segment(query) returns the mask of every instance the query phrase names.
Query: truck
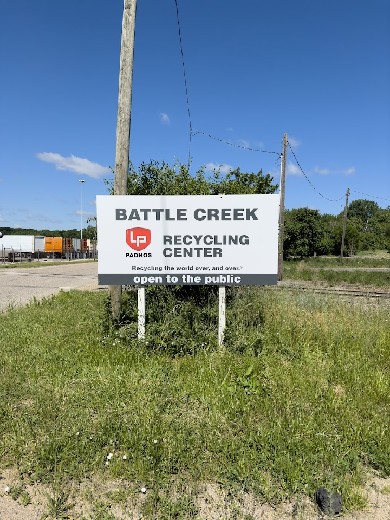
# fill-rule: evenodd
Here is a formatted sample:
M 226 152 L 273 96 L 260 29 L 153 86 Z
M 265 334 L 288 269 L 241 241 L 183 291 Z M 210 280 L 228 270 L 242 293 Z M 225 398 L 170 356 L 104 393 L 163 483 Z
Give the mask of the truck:
M 12 261 L 16 259 L 31 258 L 37 257 L 36 256 L 40 250 L 43 255 L 44 251 L 44 236 L 24 235 L 3 235 L 0 239 L 0 258 L 4 260 L 6 258 Z
M 0 235 L 0 261 L 7 259 L 12 262 L 26 259 L 40 259 L 49 258 L 56 259 L 64 258 L 68 259 L 77 258 L 87 258 L 96 256 L 96 242 L 91 245 L 89 240 L 83 239 L 56 237 L 25 235 Z

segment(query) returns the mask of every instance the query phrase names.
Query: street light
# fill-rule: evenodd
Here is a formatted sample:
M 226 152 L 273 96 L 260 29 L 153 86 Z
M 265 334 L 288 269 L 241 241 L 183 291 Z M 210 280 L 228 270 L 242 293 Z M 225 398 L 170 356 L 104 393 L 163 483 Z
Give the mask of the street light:
M 83 212 L 83 204 L 82 191 L 82 187 L 85 182 L 85 180 L 83 179 L 79 179 L 79 181 L 81 184 L 81 190 L 80 188 L 81 196 L 81 201 L 80 220 L 80 238 L 82 241 L 83 235 L 83 220 L 82 216 Z M 81 249 L 81 242 L 80 243 L 80 251 Z

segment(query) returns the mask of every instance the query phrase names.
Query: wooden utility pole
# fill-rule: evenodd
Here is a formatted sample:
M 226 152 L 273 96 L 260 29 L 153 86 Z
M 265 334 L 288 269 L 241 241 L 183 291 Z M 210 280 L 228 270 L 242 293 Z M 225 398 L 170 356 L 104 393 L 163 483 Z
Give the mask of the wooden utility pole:
M 119 84 L 118 104 L 116 136 L 115 176 L 114 183 L 114 195 L 127 195 L 127 180 L 129 164 L 130 138 L 131 116 L 132 84 L 135 28 L 136 6 L 136 0 L 124 0 L 124 7 L 122 25 Z M 120 318 L 121 299 L 121 286 L 110 286 L 112 317 L 117 320 Z
M 284 210 L 285 188 L 286 163 L 287 157 L 287 151 L 288 137 L 286 132 L 283 137 L 283 142 L 281 158 L 281 169 L 280 192 L 280 201 L 279 224 L 279 237 L 278 260 L 278 280 L 281 281 L 283 277 L 283 252 L 284 230 Z
M 344 210 L 343 221 L 342 235 L 341 250 L 341 260 L 343 257 L 344 253 L 344 249 L 346 230 L 347 218 L 348 204 L 348 200 L 350 193 L 349 187 L 348 189 L 347 187 L 346 197 L 346 201 Z

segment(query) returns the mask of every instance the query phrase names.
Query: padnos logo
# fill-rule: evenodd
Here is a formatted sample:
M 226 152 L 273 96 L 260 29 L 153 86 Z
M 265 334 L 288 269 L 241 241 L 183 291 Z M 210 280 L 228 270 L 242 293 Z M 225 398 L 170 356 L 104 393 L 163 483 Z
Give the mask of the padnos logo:
M 145 228 L 139 227 L 135 227 L 126 230 L 126 243 L 133 249 L 137 251 L 141 251 L 150 245 L 151 241 L 151 230 Z

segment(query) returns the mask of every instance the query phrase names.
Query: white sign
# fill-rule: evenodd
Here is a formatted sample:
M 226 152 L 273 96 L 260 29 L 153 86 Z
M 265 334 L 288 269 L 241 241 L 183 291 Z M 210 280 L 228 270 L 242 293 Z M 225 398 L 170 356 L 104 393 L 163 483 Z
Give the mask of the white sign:
M 98 241 L 99 245 L 98 278 L 100 285 L 264 285 L 277 284 L 278 252 L 278 225 L 280 197 L 276 194 L 263 195 L 161 196 L 97 196 Z

